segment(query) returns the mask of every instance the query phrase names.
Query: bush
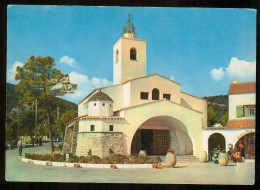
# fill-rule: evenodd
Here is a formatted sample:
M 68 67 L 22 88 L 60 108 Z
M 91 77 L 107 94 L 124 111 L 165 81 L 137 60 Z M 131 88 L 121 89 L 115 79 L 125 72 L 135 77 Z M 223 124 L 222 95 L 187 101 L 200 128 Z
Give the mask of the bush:
M 68 161 L 68 162 L 77 163 L 81 163 L 102 164 L 137 164 L 152 163 L 156 163 L 161 162 L 161 161 L 160 157 L 151 157 L 149 158 L 146 156 L 135 154 L 128 156 L 123 155 L 119 154 L 113 154 L 107 157 L 101 159 L 101 158 L 95 155 L 83 156 L 78 157 L 70 153 L 70 157 Z M 61 153 L 55 154 L 38 154 L 32 153 L 34 154 L 25 153 L 25 158 L 36 160 L 50 161 L 59 162 L 65 162 L 66 160 L 66 154 L 59 154 Z

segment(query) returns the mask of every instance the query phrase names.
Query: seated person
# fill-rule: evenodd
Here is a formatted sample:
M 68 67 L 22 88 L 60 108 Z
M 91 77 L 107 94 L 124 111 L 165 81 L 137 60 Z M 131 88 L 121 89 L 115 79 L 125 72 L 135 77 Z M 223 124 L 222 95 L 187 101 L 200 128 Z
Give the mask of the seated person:
M 237 151 L 236 148 L 234 149 L 229 149 L 229 151 L 227 152 L 229 160 L 230 161 L 232 161 L 232 155 L 234 155 Z M 234 157 L 235 156 L 233 156 L 233 157 Z

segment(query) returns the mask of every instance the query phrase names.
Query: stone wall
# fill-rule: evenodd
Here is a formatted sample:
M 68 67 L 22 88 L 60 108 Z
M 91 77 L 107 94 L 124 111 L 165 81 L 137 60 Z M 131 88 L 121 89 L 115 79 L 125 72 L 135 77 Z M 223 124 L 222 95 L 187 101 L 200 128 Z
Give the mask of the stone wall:
M 62 153 L 64 154 L 65 153 L 71 153 L 76 154 L 77 140 L 78 130 L 78 126 L 76 123 L 74 126 L 70 127 L 66 127 L 65 137 L 64 137 Z
M 91 149 L 92 155 L 96 155 L 100 157 L 105 157 L 110 155 L 110 148 L 113 152 L 114 153 L 119 154 L 123 154 L 123 142 L 122 133 L 120 132 L 81 132 L 83 133 L 78 133 L 76 155 L 79 156 L 87 156 L 90 149 Z

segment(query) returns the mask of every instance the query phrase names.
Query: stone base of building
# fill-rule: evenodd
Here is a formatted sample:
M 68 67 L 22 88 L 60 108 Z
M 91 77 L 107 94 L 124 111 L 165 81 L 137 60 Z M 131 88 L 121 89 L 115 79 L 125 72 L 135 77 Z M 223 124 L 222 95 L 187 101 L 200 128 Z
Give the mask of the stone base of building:
M 76 156 L 87 156 L 91 151 L 91 155 L 96 155 L 102 158 L 108 156 L 112 153 L 119 154 L 123 154 L 123 136 L 121 132 L 81 132 L 83 133 L 78 133 L 77 140 Z

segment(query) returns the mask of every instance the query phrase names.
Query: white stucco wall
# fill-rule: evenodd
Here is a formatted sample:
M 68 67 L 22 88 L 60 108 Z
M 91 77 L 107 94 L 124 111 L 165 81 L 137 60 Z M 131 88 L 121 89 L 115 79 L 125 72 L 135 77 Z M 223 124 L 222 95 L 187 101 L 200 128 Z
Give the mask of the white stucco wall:
M 232 130 L 228 130 L 224 129 L 226 130 L 203 130 L 203 151 L 206 151 L 208 155 L 208 140 L 209 138 L 212 134 L 219 133 L 223 135 L 225 139 L 226 151 L 228 151 L 228 144 L 232 144 L 233 146 L 234 147 L 238 140 L 243 136 L 249 133 L 255 132 L 255 129 L 246 129 Z
M 88 103 L 88 115 L 91 116 L 113 116 L 113 103 L 109 101 L 92 101 Z
M 120 37 L 118 41 L 114 44 L 114 74 L 113 78 L 114 80 L 114 84 L 118 84 L 134 78 L 146 75 L 146 42 L 145 40 L 135 39 Z M 136 48 L 137 54 L 137 60 L 130 60 L 130 49 L 132 48 Z M 121 60 L 117 63 L 115 63 L 115 53 L 118 48 L 119 52 L 119 60 Z
M 155 102 L 147 105 L 141 106 L 135 108 L 131 108 L 124 110 L 124 114 L 126 121 L 128 125 L 121 129 L 125 136 L 124 154 L 130 154 L 131 148 L 132 139 L 137 129 L 147 120 L 153 117 L 160 116 L 167 116 L 175 118 L 183 123 L 184 128 L 180 130 L 185 131 L 190 138 L 192 142 L 193 148 L 193 154 L 196 155 L 198 151 L 202 151 L 202 114 L 200 113 L 173 103 L 166 100 L 163 101 Z M 180 131 L 179 131 L 179 135 L 184 136 Z M 179 151 L 184 153 L 184 150 Z
M 135 80 L 129 82 L 131 83 L 130 88 L 130 105 L 136 105 L 145 103 L 153 101 L 152 100 L 152 90 L 156 87 L 159 91 L 159 99 L 161 100 L 163 99 L 163 95 L 164 93 L 169 94 L 171 94 L 171 101 L 178 103 L 180 103 L 180 84 L 174 82 L 164 78 L 158 75 L 152 75 L 154 76 L 150 76 Z M 142 92 L 147 92 L 149 93 L 148 98 L 148 100 L 144 100 L 140 98 L 140 93 Z
M 114 86 L 110 86 L 102 89 L 102 92 L 106 93 L 113 101 L 113 111 L 120 109 L 123 107 L 123 86 L 121 85 L 112 85 Z
M 130 98 L 131 100 L 130 95 L 131 95 L 130 92 L 130 85 L 131 83 L 130 82 L 123 85 L 123 107 L 127 107 L 130 106 Z
M 121 53 L 122 55 L 122 50 L 121 46 L 122 46 L 121 40 L 119 40 L 114 44 L 113 49 L 113 84 L 120 84 L 121 82 L 121 69 L 122 57 Z M 118 62 L 116 62 L 116 50 L 118 50 Z
M 181 92 L 181 104 L 188 107 L 192 108 L 203 113 L 202 116 L 203 127 L 207 127 L 207 102 L 200 98 L 196 97 L 195 97 L 184 92 Z
M 85 107 L 84 106 L 85 102 L 87 105 L 86 101 L 87 103 L 87 100 L 85 100 L 79 104 L 78 107 L 78 116 L 87 115 L 88 115 L 88 109 Z
M 256 102 L 255 97 L 255 93 L 249 93 L 245 94 L 230 94 L 229 97 L 229 120 L 234 119 L 246 119 L 245 117 L 239 118 L 237 118 L 236 111 L 236 106 L 239 105 L 255 105 Z M 250 119 L 252 119 L 252 117 L 247 117 Z
M 102 127 L 102 120 L 83 120 L 79 121 L 79 133 L 82 132 L 91 132 L 91 125 L 94 125 L 95 127 L 95 131 L 97 132 L 101 132 L 103 130 Z

